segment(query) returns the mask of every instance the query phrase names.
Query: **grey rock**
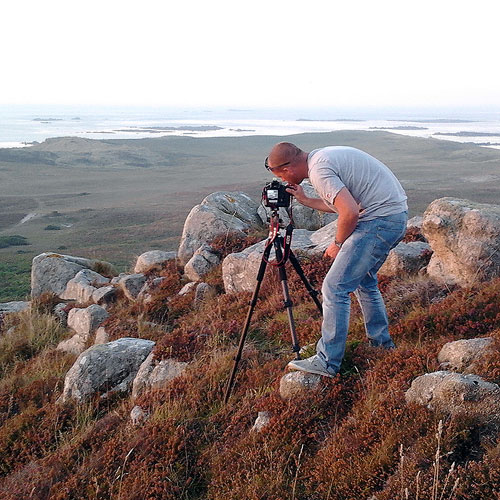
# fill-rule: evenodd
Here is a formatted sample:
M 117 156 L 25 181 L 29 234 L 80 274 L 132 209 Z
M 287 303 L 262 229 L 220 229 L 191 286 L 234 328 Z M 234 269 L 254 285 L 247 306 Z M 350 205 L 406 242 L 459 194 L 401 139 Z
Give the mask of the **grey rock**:
M 264 428 L 268 426 L 271 418 L 271 416 L 270 412 L 266 411 L 261 411 L 263 412 L 258 412 L 258 415 L 254 424 L 252 428 L 251 427 L 251 432 L 260 432 L 265 429 Z
M 16 313 L 20 312 L 29 311 L 31 306 L 31 302 L 27 301 L 10 301 L 12 302 L 0 303 L 0 314 Z
M 500 205 L 481 204 L 470 201 L 450 198 L 442 198 L 432 202 L 426 210 L 423 219 L 423 233 L 430 244 L 434 252 L 427 268 L 428 274 L 432 277 L 450 284 L 457 284 L 461 286 L 467 286 L 483 280 L 488 280 L 500 275 Z
M 134 426 L 136 426 L 140 425 L 148 419 L 149 415 L 148 413 L 143 410 L 140 406 L 136 405 L 131 411 L 130 415 L 131 421 Z
M 284 399 L 290 399 L 307 391 L 313 390 L 320 386 L 321 376 L 314 374 L 301 371 L 291 371 L 283 376 L 280 381 L 280 396 Z
M 124 276 L 120 279 L 118 284 L 123 291 L 126 297 L 130 300 L 136 300 L 138 296 L 146 281 L 146 277 L 142 274 L 133 274 Z
M 169 261 L 176 259 L 177 253 L 172 251 L 168 252 L 159 250 L 153 250 L 144 253 L 139 256 L 135 264 L 134 273 L 140 274 L 159 269 L 165 264 Z
M 222 270 L 224 285 L 226 293 L 230 293 L 242 291 L 253 291 L 255 287 L 257 274 L 266 244 L 265 240 L 245 249 L 241 252 L 230 254 L 223 260 Z M 337 221 L 333 221 L 325 227 L 313 232 L 301 229 L 298 229 L 293 232 L 292 245 L 292 250 L 296 251 L 299 250 L 311 255 L 321 255 L 331 243 L 335 236 Z M 274 248 L 270 255 L 270 260 L 274 259 Z
M 96 331 L 96 337 L 95 335 L 94 345 L 104 344 L 109 342 L 109 335 L 105 328 L 106 327 L 99 327 Z
M 196 250 L 194 254 L 185 266 L 184 271 L 185 275 L 192 281 L 199 281 L 215 267 L 220 263 L 220 258 L 209 245 L 204 244 Z
M 112 278 L 110 284 L 113 285 L 117 285 L 120 281 L 123 278 L 129 275 L 128 273 L 120 273 L 119 275 Z
M 67 304 L 63 302 L 64 303 L 59 303 L 54 306 L 53 313 L 59 320 L 62 326 L 66 327 L 67 326 L 67 322 L 68 314 L 65 310 Z
M 453 415 L 462 414 L 477 418 L 483 422 L 500 422 L 500 388 L 497 384 L 493 384 L 485 381 L 479 376 L 470 374 L 466 375 L 448 371 L 439 371 L 420 376 L 413 380 L 411 386 L 405 394 L 405 398 L 408 403 L 415 403 Z
M 69 370 L 65 378 L 64 387 L 60 402 L 66 402 L 72 400 L 82 402 L 87 400 L 97 393 L 104 396 L 111 392 L 128 392 L 141 364 L 154 347 L 154 342 L 145 339 L 129 338 L 122 338 L 111 342 L 100 345 L 94 345 L 79 355 L 73 366 Z
M 182 264 L 186 264 L 200 246 L 204 243 L 208 243 L 217 236 L 222 234 L 235 233 L 242 235 L 252 227 L 262 227 L 262 222 L 257 213 L 258 205 L 246 194 L 242 192 L 216 192 L 206 197 L 201 204 L 194 207 L 186 218 L 178 252 L 178 257 Z
M 109 279 L 89 269 L 83 269 L 76 274 L 75 277 L 68 281 L 65 291 L 60 297 L 65 300 L 75 300 L 80 303 L 86 303 L 91 301 L 96 288 L 93 284 L 104 284 L 109 283 Z
M 216 295 L 216 288 L 206 283 L 203 282 L 198 284 L 196 288 L 194 302 L 195 306 L 198 306 L 208 299 Z
M 92 301 L 97 304 L 103 306 L 103 307 L 116 301 L 117 295 L 117 291 L 115 287 L 110 285 L 111 286 L 107 286 L 94 289 L 96 290 L 92 294 Z
M 109 314 L 99 305 L 94 304 L 84 309 L 74 308 L 69 311 L 67 323 L 70 328 L 71 328 L 86 341 L 96 330 L 104 320 L 108 318 Z
M 385 262 L 382 266 L 379 271 L 381 275 L 390 276 L 399 276 L 403 274 L 416 274 L 429 263 L 431 248 L 429 244 L 424 242 L 417 241 L 408 243 L 400 242 L 395 248 L 391 250 Z
M 415 217 L 409 219 L 407 222 L 407 228 L 409 229 L 413 228 L 422 229 L 423 219 L 423 217 L 421 216 L 413 216 Z
M 151 352 L 141 365 L 134 379 L 132 389 L 132 397 L 135 398 L 146 391 L 156 389 L 163 387 L 170 381 L 181 375 L 186 369 L 188 363 L 177 361 L 173 359 L 167 359 L 159 361 L 154 359 L 154 354 Z
M 194 282 L 189 282 L 184 285 L 179 292 L 178 295 L 184 295 L 189 293 L 194 290 L 195 290 L 198 285 L 198 283 Z
M 86 346 L 86 339 L 79 334 L 75 334 L 70 338 L 59 343 L 56 348 L 57 350 L 65 352 L 76 355 L 80 354 L 85 350 Z
M 152 280 L 145 281 L 146 282 L 137 296 L 137 300 L 143 302 L 147 304 L 153 300 L 153 296 L 154 290 L 158 288 L 167 278 L 163 277 L 159 277 Z
M 35 257 L 33 261 L 31 275 L 31 293 L 32 297 L 36 297 L 40 295 L 44 292 L 50 292 L 55 293 L 59 297 L 65 292 L 68 281 L 75 277 L 78 272 L 84 269 L 91 269 L 94 261 L 87 259 L 54 253 L 44 253 Z
M 493 345 L 493 338 L 487 336 L 486 338 L 464 339 L 446 343 L 442 348 L 438 355 L 438 360 L 442 369 L 446 370 L 470 373 L 474 371 L 475 363 L 488 353 Z

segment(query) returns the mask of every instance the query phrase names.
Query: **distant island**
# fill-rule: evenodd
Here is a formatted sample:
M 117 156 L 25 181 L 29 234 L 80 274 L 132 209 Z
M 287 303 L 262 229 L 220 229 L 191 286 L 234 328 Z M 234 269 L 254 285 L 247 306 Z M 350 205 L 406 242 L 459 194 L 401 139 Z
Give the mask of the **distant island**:
M 39 118 L 35 118 L 31 121 L 39 122 L 48 123 L 46 122 L 59 121 L 64 121 L 63 119 L 59 118 L 41 118 L 37 117 Z
M 362 122 L 367 120 L 359 119 L 350 119 L 346 118 L 334 119 L 312 119 L 300 118 L 295 121 L 302 122 Z
M 437 132 L 432 135 L 446 136 L 467 137 L 495 137 L 500 136 L 500 132 L 489 132 L 469 131 L 462 131 L 458 132 L 453 132 L 455 133 L 449 132 L 450 133 L 442 132 Z
M 426 127 L 412 126 L 396 126 L 394 127 L 369 127 L 370 130 L 428 130 L 428 128 Z
M 133 127 L 126 129 L 119 129 L 113 131 L 115 132 L 144 132 L 157 133 L 178 131 L 199 132 L 223 130 L 223 127 L 208 125 L 203 125 L 201 126 L 190 126 L 168 127 Z
M 472 120 L 458 119 L 446 119 L 442 118 L 444 119 L 421 119 L 417 120 L 415 119 L 411 120 L 403 119 L 393 119 L 387 121 L 390 121 L 406 122 L 415 123 L 472 123 L 476 122 Z

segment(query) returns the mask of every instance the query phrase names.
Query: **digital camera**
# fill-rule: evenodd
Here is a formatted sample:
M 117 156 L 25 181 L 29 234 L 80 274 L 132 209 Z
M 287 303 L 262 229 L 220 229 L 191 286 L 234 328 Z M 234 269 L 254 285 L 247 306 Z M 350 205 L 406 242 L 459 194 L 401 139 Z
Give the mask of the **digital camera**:
M 290 206 L 291 200 L 291 195 L 286 190 L 286 186 L 281 183 L 276 179 L 271 182 L 265 185 L 262 192 L 262 200 L 265 206 L 274 209 L 282 207 L 287 208 Z

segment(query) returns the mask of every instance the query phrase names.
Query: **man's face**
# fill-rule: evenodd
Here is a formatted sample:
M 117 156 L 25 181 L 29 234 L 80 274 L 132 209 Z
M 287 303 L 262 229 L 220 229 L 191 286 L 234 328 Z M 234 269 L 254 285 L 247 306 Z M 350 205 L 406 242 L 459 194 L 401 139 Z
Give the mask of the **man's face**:
M 275 167 L 268 165 L 266 158 L 266 166 L 269 171 L 274 175 L 286 183 L 299 184 L 303 179 L 300 175 L 298 171 L 299 170 L 297 160 L 297 156 L 288 161 Z

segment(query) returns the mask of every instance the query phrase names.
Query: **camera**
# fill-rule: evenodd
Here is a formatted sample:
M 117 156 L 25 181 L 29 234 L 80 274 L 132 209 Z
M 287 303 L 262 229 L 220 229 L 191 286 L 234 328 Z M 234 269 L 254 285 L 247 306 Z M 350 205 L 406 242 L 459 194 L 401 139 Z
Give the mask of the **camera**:
M 269 183 L 264 186 L 262 193 L 262 200 L 265 206 L 274 209 L 282 207 L 287 208 L 290 206 L 291 200 L 291 195 L 286 190 L 286 186 L 281 183 L 275 179 Z

